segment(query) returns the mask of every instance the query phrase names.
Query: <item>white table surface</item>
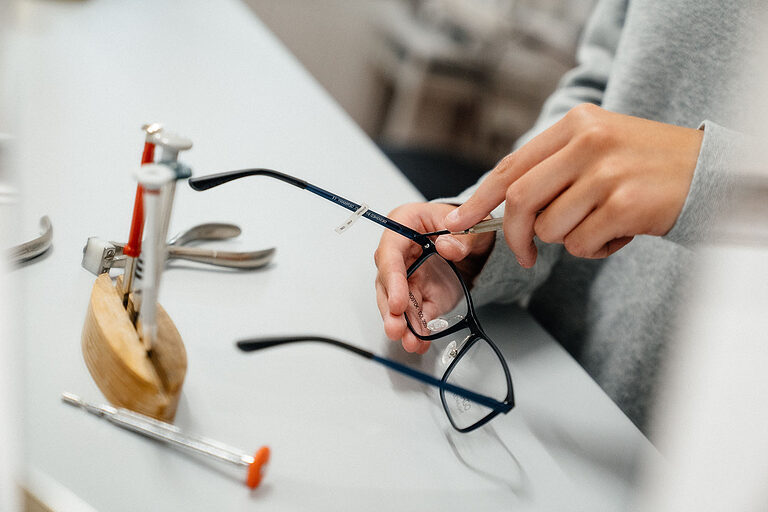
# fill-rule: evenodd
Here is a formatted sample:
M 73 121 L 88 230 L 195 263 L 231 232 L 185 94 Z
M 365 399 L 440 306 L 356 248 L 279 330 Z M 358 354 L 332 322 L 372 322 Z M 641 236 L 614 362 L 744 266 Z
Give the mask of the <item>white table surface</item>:
M 80 267 L 82 248 L 89 235 L 124 241 L 127 235 L 144 122 L 157 121 L 193 139 L 195 147 L 181 158 L 199 174 L 258 165 L 283 170 L 383 213 L 421 197 L 243 4 L 234 0 L 202 1 L 99 0 L 58 2 L 29 0 L 20 4 L 7 62 L 17 108 L 16 161 L 22 195 L 21 232 L 34 234 L 39 216 L 49 214 L 54 226 L 54 250 L 44 258 L 13 273 L 23 284 L 18 307 L 24 347 L 24 452 L 31 490 L 58 508 L 79 500 L 98 510 L 618 510 L 631 496 L 637 458 L 656 455 L 653 447 L 562 348 L 525 313 L 514 307 L 491 307 L 481 312 L 487 332 L 497 341 L 511 365 L 518 407 L 468 436 L 453 431 L 430 389 L 333 347 L 306 344 L 245 355 L 234 348 L 233 341 L 246 336 L 310 332 L 340 338 L 416 366 L 426 363 L 385 339 L 375 303 L 373 253 L 382 229 L 363 219 L 341 237 L 333 230 L 349 213 L 307 192 L 267 178 L 252 178 L 200 194 L 182 184 L 178 189 L 171 232 L 206 221 L 234 221 L 245 230 L 239 240 L 219 245 L 230 250 L 278 247 L 274 264 L 258 272 L 229 272 L 177 263 L 164 275 L 160 298 L 184 338 L 190 364 L 175 424 L 182 428 L 250 451 L 268 443 L 274 456 L 262 487 L 250 492 L 236 476 L 160 444 L 126 432 L 59 402 L 62 390 L 102 403 L 103 399 L 81 359 L 80 334 L 94 277 Z

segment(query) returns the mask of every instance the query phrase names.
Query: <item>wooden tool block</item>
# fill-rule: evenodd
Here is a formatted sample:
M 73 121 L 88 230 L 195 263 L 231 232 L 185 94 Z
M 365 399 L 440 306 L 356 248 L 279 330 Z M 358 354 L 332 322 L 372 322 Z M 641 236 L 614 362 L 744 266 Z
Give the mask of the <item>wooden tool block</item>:
M 187 368 L 186 352 L 181 337 L 172 321 L 160 304 L 157 313 L 158 337 L 149 357 L 122 302 L 121 294 L 113 284 L 108 274 L 102 274 L 95 280 L 82 334 L 82 349 L 86 364 L 94 380 L 109 402 L 116 407 L 123 407 L 165 421 L 170 421 L 174 418 Z

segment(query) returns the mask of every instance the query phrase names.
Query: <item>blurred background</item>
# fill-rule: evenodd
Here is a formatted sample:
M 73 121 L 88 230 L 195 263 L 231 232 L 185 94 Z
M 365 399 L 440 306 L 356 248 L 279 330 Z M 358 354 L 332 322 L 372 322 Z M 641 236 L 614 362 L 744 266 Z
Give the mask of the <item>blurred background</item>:
M 320 10 L 317 0 L 244 0 L 342 107 L 428 199 L 452 195 L 474 183 L 479 176 L 509 152 L 516 138 L 532 126 L 545 99 L 554 89 L 563 73 L 574 65 L 576 43 L 595 0 L 322 0 Z

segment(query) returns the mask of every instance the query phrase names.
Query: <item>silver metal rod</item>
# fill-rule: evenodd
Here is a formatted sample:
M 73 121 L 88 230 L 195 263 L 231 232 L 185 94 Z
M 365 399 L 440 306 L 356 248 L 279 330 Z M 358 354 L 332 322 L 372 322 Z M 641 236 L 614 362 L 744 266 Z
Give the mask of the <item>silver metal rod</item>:
M 168 246 L 168 259 L 179 259 L 223 267 L 242 269 L 255 269 L 260 268 L 268 264 L 272 259 L 276 250 L 273 248 L 257 251 L 243 252 L 212 250 L 190 247 Z
M 503 229 L 503 218 L 494 218 L 492 219 L 484 220 L 467 229 L 463 231 L 455 232 L 451 232 L 452 235 L 465 234 L 472 234 L 496 231 Z
M 254 457 L 234 448 L 204 437 L 185 434 L 176 426 L 126 409 L 113 407 L 105 404 L 99 405 L 86 402 L 78 396 L 71 393 L 62 393 L 62 400 L 66 403 L 81 408 L 122 428 L 162 442 L 222 461 L 240 466 L 247 467 L 254 462 Z
M 157 302 L 160 278 L 162 267 L 158 265 L 158 260 L 164 261 L 166 252 L 166 240 L 160 235 L 162 222 L 161 213 L 161 196 L 165 187 L 174 180 L 174 174 L 167 166 L 160 164 L 146 164 L 141 166 L 137 173 L 137 178 L 143 190 L 143 202 L 145 213 L 145 230 L 146 236 L 142 246 L 143 271 L 141 292 L 142 296 L 139 312 L 141 320 L 141 339 L 147 351 L 151 350 L 157 337 Z

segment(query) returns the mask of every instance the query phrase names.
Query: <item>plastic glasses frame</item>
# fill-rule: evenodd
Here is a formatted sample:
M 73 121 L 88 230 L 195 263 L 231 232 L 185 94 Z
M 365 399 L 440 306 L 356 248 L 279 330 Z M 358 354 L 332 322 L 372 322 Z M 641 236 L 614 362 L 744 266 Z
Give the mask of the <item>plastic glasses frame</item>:
M 486 341 L 500 360 L 505 376 L 508 391 L 503 403 L 510 405 L 510 410 L 514 405 L 514 398 L 513 387 L 510 372 L 505 360 L 497 346 L 481 328 L 473 304 L 471 295 L 465 282 L 455 265 L 441 256 L 437 251 L 435 244 L 431 243 L 422 245 L 422 254 L 409 266 L 406 276 L 410 277 L 427 259 L 436 257 L 441 259 L 448 264 L 453 271 L 461 285 L 467 305 L 467 316 L 454 325 L 433 335 L 421 336 L 415 329 L 406 315 L 406 322 L 411 332 L 420 339 L 428 341 L 438 340 L 466 328 L 470 331 L 470 335 L 460 348 L 458 353 L 443 374 L 442 380 L 446 382 L 460 360 L 478 340 L 482 339 Z M 495 417 L 500 411 L 494 410 L 477 422 L 462 429 L 456 425 L 449 411 L 444 390 L 441 390 L 440 397 L 447 416 L 453 427 L 460 432 L 468 432 L 483 425 Z
M 483 331 L 479 324 L 468 288 L 455 265 L 450 261 L 446 260 L 438 253 L 432 240 L 425 235 L 414 230 L 368 208 L 362 216 L 405 237 L 422 247 L 422 253 L 409 267 L 407 271 L 408 277 L 430 257 L 440 258 L 450 266 L 460 283 L 467 302 L 468 309 L 467 316 L 455 325 L 434 335 L 424 336 L 418 335 L 406 316 L 407 324 L 412 333 L 420 339 L 431 341 L 439 339 L 465 328 L 469 329 L 470 335 L 439 381 L 428 375 L 388 359 L 373 354 L 348 344 L 334 340 L 333 344 L 367 357 L 392 369 L 439 388 L 442 403 L 449 420 L 454 428 L 460 432 L 468 432 L 482 426 L 500 413 L 508 413 L 515 405 L 513 388 L 509 369 L 499 349 Z M 502 402 L 448 383 L 447 379 L 463 356 L 479 339 L 484 339 L 498 356 L 503 368 L 507 385 L 507 395 Z M 203 191 L 240 178 L 251 176 L 267 176 L 287 183 L 315 194 L 354 212 L 360 209 L 360 205 L 295 177 L 271 169 L 256 168 L 225 172 L 189 179 L 189 184 L 194 190 Z M 452 392 L 490 408 L 491 412 L 476 423 L 464 428 L 459 428 L 451 417 L 445 397 L 445 391 Z M 252 350 L 289 342 L 289 338 L 280 338 L 280 343 L 273 343 L 277 338 L 272 338 L 273 342 L 251 343 L 249 349 L 240 344 L 241 349 Z M 327 337 L 295 337 L 295 341 L 328 341 Z

